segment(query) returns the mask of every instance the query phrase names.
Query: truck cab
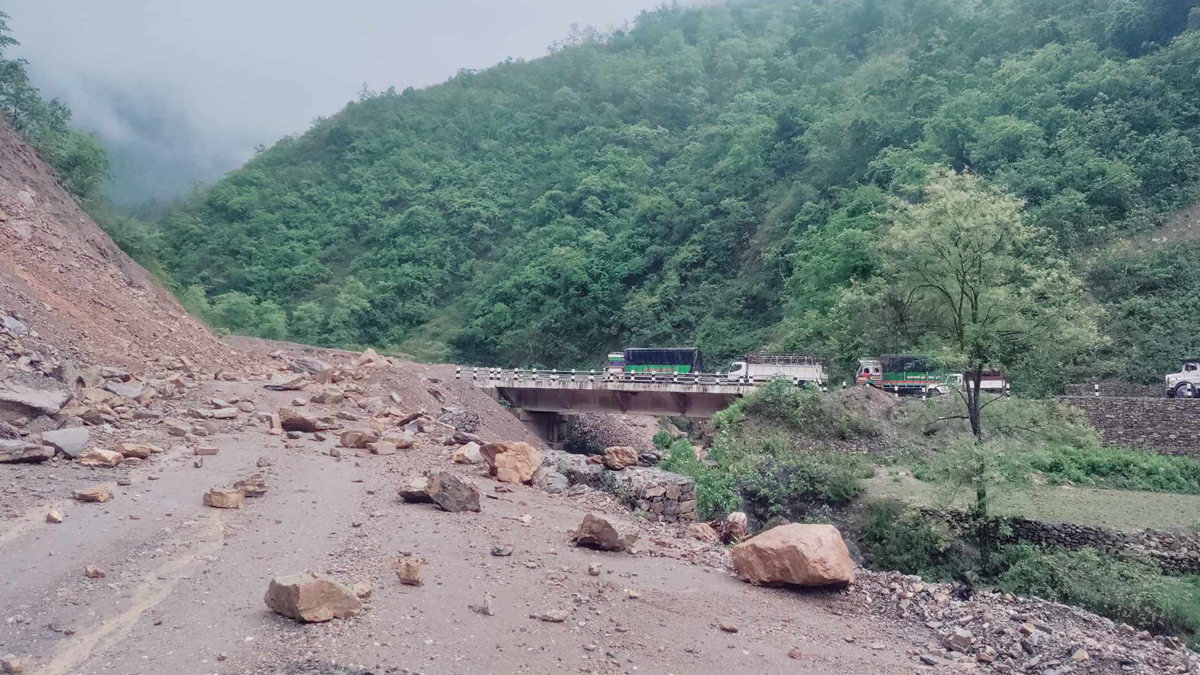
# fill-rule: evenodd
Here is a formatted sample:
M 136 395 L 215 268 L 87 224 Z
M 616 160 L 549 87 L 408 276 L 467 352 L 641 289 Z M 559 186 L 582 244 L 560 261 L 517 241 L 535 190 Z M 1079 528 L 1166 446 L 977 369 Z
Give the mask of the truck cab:
M 1180 372 L 1165 375 L 1165 387 L 1167 398 L 1196 398 L 1200 392 L 1200 359 L 1186 359 L 1183 363 Z

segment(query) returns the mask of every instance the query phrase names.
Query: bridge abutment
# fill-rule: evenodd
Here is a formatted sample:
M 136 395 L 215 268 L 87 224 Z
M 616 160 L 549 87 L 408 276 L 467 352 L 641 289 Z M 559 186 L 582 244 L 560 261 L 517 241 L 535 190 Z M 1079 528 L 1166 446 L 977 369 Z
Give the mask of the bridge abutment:
M 568 422 L 565 415 L 557 412 L 531 411 L 516 408 L 514 411 L 522 423 L 549 446 L 557 450 L 563 450 L 566 441 Z

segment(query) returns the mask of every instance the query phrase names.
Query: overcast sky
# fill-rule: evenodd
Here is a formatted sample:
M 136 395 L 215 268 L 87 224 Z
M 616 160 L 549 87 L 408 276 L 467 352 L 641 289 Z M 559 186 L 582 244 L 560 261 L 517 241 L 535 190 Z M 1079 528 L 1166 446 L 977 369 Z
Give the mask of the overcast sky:
M 427 85 L 443 81 L 461 68 L 485 68 L 510 56 L 532 58 L 544 55 L 548 44 L 567 35 L 571 22 L 605 28 L 635 18 L 639 11 L 659 3 L 652 0 L 227 0 L 3 0 L 14 37 L 23 44 L 10 53 L 28 58 L 35 83 L 47 94 L 64 99 L 74 111 L 77 123 L 112 140 L 139 134 L 146 125 L 121 112 L 135 106 L 185 122 L 195 133 L 194 146 L 204 153 L 234 151 L 246 158 L 256 143 L 270 144 L 280 137 L 305 130 L 315 117 L 333 114 L 355 97 L 364 81 L 373 90 Z

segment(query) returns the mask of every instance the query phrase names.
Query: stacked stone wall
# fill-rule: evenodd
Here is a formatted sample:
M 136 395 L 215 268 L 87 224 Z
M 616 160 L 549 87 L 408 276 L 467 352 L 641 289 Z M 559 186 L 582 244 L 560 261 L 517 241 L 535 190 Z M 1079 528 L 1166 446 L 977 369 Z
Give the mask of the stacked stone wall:
M 693 522 L 696 518 L 695 482 L 691 478 L 652 467 L 630 467 L 617 471 L 609 470 L 602 465 L 591 462 L 588 456 L 556 451 L 549 451 L 545 461 L 565 476 L 572 485 L 582 484 L 611 493 L 619 498 L 631 508 L 645 513 L 658 520 L 672 522 Z
M 1044 546 L 1053 546 L 1071 550 L 1092 548 L 1114 556 L 1139 559 L 1156 564 L 1166 571 L 1189 574 L 1200 573 L 1200 532 L 1169 532 L 1150 529 L 1127 532 L 1103 528 L 1061 523 L 1051 523 L 1021 518 L 1006 519 L 1008 533 L 1005 543 L 1028 543 Z M 945 521 L 958 528 L 965 528 L 970 520 L 968 514 L 957 511 L 922 509 L 925 516 Z
M 1200 458 L 1200 399 L 1183 399 L 1088 396 L 1068 397 L 1057 399 L 1083 410 L 1090 424 L 1098 430 L 1106 444 L 1153 450 L 1164 454 L 1185 455 Z

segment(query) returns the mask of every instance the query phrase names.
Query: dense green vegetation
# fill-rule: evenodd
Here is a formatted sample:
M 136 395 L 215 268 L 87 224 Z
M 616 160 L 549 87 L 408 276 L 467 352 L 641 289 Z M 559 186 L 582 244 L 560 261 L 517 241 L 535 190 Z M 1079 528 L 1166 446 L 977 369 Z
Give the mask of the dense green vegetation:
M 484 364 L 591 366 L 610 348 L 634 344 L 696 343 L 718 360 L 765 344 L 829 350 L 843 365 L 864 351 L 915 347 L 858 332 L 845 290 L 880 273 L 881 261 L 872 250 L 897 199 L 921 200 L 924 177 L 937 165 L 976 173 L 1024 201 L 1024 217 L 1050 235 L 1051 248 L 1087 273 L 1090 257 L 1077 254 L 1156 227 L 1166 214 L 1192 201 L 1200 171 L 1197 161 L 1200 34 L 1188 17 L 1197 0 L 1005 0 L 988 4 L 927 0 L 857 0 L 846 2 L 762 0 L 718 7 L 663 6 L 608 34 L 577 31 L 546 58 L 462 73 L 441 86 L 366 96 L 298 138 L 283 140 L 166 220 L 163 260 L 176 278 L 198 284 L 211 301 L 231 291 L 274 303 L 287 314 L 289 336 L 320 343 L 369 343 Z M 1050 369 L 1058 381 L 1100 368 L 1145 379 L 1200 338 L 1152 325 L 1156 362 L 1140 365 L 1124 346 L 1135 334 L 1126 322 L 1111 324 L 1112 350 Z M 1196 292 L 1179 285 L 1165 291 L 1175 305 Z

